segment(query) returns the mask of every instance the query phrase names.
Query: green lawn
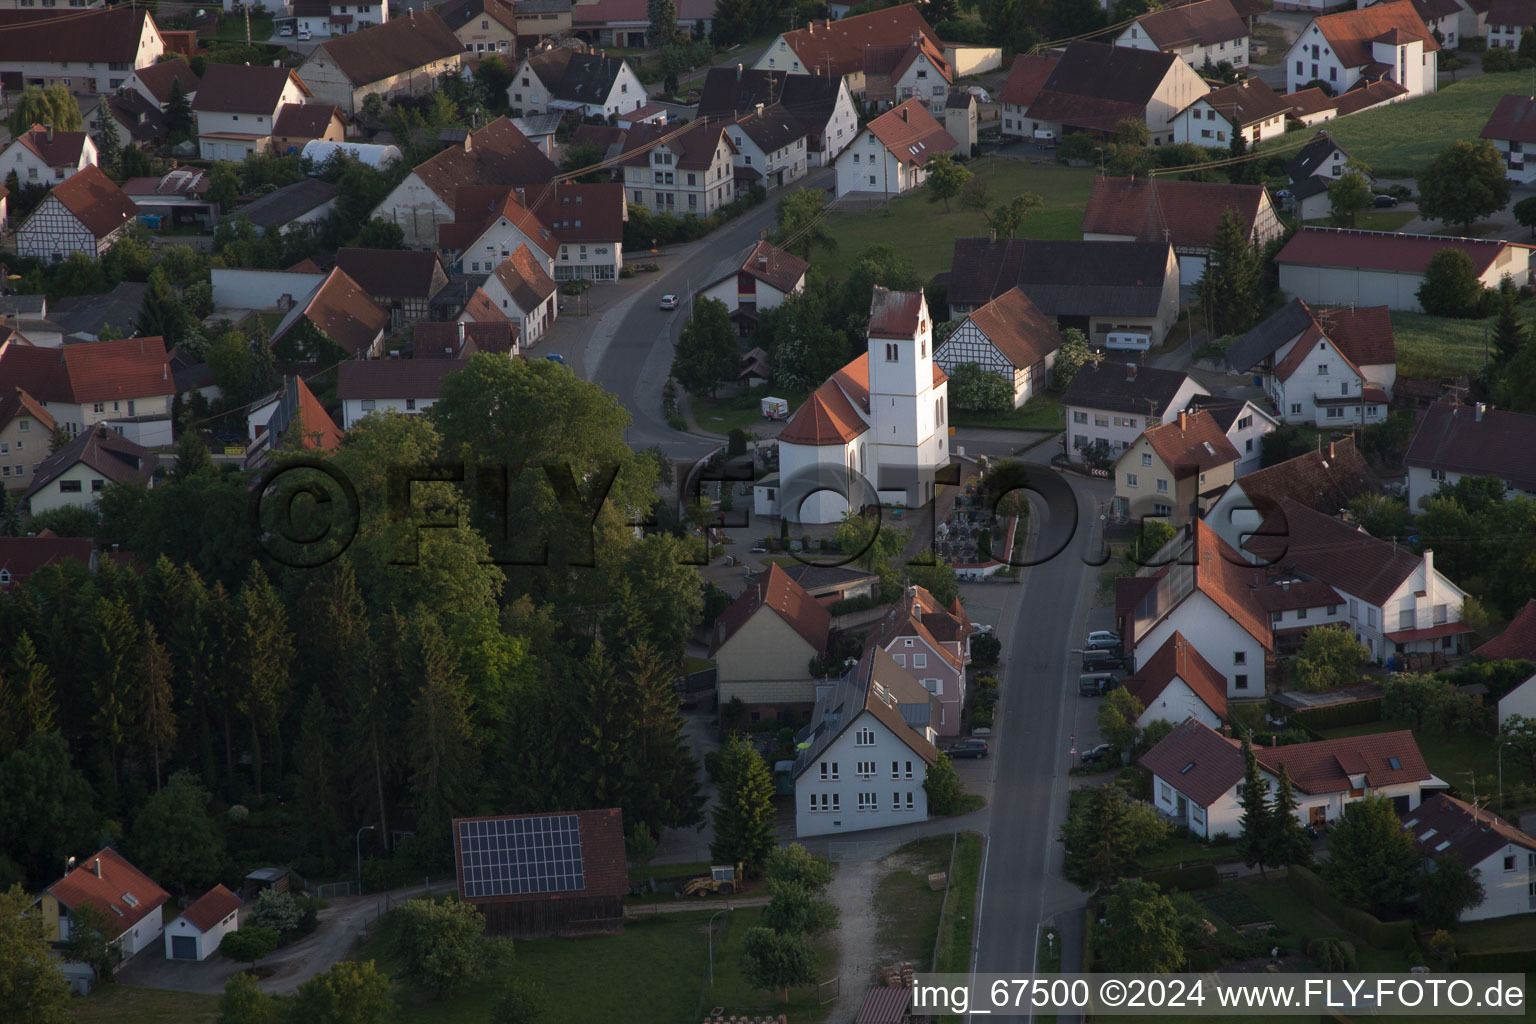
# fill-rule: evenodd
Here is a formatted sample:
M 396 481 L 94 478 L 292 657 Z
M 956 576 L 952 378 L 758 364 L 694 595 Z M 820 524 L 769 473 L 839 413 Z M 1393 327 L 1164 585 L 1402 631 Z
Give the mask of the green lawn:
M 1428 728 L 1415 733 L 1415 740 L 1430 770 L 1435 776 L 1457 788 L 1469 800 L 1472 789 L 1465 773 L 1469 770 L 1475 772 L 1477 792 L 1480 799 L 1487 798 L 1490 804 L 1496 804 L 1496 790 L 1499 767 L 1498 747 L 1489 737 L 1473 733 L 1459 733 L 1446 740 L 1443 730 Z M 1534 782 L 1527 763 L 1514 752 L 1506 751 L 1503 759 L 1503 780 L 1506 785 Z M 1383 721 L 1322 731 L 1326 738 L 1348 737 L 1401 729 L 1399 724 Z
M 723 394 L 715 398 L 690 397 L 689 401 L 695 421 L 701 429 L 715 434 L 726 435 L 734 428 L 749 432 L 755 431 L 766 424 L 761 412 L 761 400 L 766 397 L 778 397 L 787 400 L 791 415 L 806 398 L 807 392 L 801 389 L 770 385 L 737 394 Z
M 1298 895 L 1283 878 L 1273 877 L 1269 879 L 1246 879 L 1238 883 L 1228 883 L 1263 911 L 1263 920 L 1273 920 L 1287 935 L 1280 943 L 1288 948 L 1304 950 L 1309 939 L 1320 937 L 1347 937 L 1356 944 L 1360 971 L 1405 971 L 1407 967 L 1402 950 L 1379 950 L 1327 917 Z
M 929 874 L 948 870 L 953 841 L 952 836 L 929 836 L 902 847 L 892 857 L 910 859 L 910 867 L 889 872 L 878 882 L 874 902 L 881 912 L 876 942 L 883 956 L 882 964 L 910 961 L 923 971 L 930 967 L 939 927 L 945 892 L 930 889 L 927 880 Z M 849 979 L 862 984 L 864 979 Z
M 978 832 L 961 832 L 955 852 L 943 914 L 942 931 L 938 938 L 933 969 L 937 973 L 964 973 L 970 970 L 970 949 L 975 920 L 975 907 L 983 847 L 982 837 Z
M 890 200 L 889 208 L 831 212 L 825 222 L 827 233 L 838 241 L 837 253 L 817 252 L 813 261 L 829 277 L 844 277 L 849 265 L 866 246 L 884 243 L 909 256 L 923 281 L 951 267 L 955 237 L 986 236 L 989 228 L 981 213 L 961 209 L 952 199 L 949 213 L 919 192 Z M 1082 217 L 1095 174 L 1091 168 L 1070 168 L 1063 165 L 1035 165 L 1020 159 L 986 158 L 968 162 L 967 167 L 990 187 L 992 207 L 1026 190 L 1041 195 L 1045 205 L 1028 216 L 1020 233 L 1025 238 L 1080 240 Z
M 1391 318 L 1400 374 L 1413 377 L 1452 378 L 1477 372 L 1484 364 L 1485 341 L 1493 321 L 1450 319 L 1403 311 L 1392 311 Z
M 703 671 L 715 667 L 715 663 L 707 659 L 689 656 L 684 659 L 684 664 L 683 671 L 688 674 Z
M 1031 398 L 1021 407 L 1005 413 L 986 413 L 957 410 L 952 411 L 952 425 L 963 428 L 1034 430 L 1058 431 L 1063 427 L 1062 408 L 1059 397 L 1052 393 L 1044 393 Z
M 1355 225 L 1356 229 L 1395 232 L 1419 215 L 1415 212 L 1392 209 L 1366 211 L 1358 216 Z M 1335 226 L 1330 218 L 1320 218 L 1302 222 L 1306 225 L 1329 227 Z
M 1411 177 L 1424 169 L 1435 154 L 1456 140 L 1477 141 L 1479 131 L 1504 93 L 1528 94 L 1531 86 L 1530 72 L 1511 72 L 1470 78 L 1441 85 L 1435 94 L 1385 106 L 1328 122 L 1325 127 L 1353 157 L 1366 163 L 1379 177 Z M 1261 151 L 1279 147 L 1295 148 L 1296 132 L 1262 145 Z M 1303 129 L 1304 137 L 1310 138 L 1313 130 Z
M 1207 844 L 1193 837 L 1175 837 L 1167 845 L 1139 859 L 1142 870 L 1150 871 L 1206 863 L 1220 863 L 1236 860 L 1236 847 L 1230 844 L 1216 845 Z
M 244 15 L 228 15 L 220 18 L 217 29 L 210 38 L 221 41 L 246 42 L 246 21 Z M 265 43 L 272 35 L 273 29 L 273 17 L 268 15 L 253 15 L 249 18 L 250 39 L 253 44 Z
M 88 997 L 69 1001 L 69 1019 L 80 1024 L 211 1024 L 217 1015 L 218 997 L 129 986 L 114 983 L 100 986 Z
M 1461 924 L 1455 929 L 1458 947 L 1469 952 L 1503 952 L 1513 950 L 1531 949 L 1536 946 L 1536 921 L 1530 914 L 1513 917 L 1492 919 Z

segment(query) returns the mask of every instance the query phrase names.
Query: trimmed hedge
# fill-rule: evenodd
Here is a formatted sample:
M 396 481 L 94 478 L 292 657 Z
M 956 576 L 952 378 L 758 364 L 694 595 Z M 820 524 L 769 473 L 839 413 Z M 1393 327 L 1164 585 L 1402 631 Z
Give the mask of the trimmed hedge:
M 1311 905 L 1378 949 L 1395 950 L 1418 945 L 1416 930 L 1412 921 L 1383 922 L 1367 912 L 1345 905 L 1332 894 L 1319 876 L 1305 867 L 1293 865 L 1287 869 L 1287 884 Z
M 1296 725 L 1315 731 L 1363 724 L 1381 721 L 1381 698 L 1373 698 L 1368 700 L 1291 712 L 1287 719 L 1288 725 Z
M 1220 882 L 1219 872 L 1213 863 L 1182 868 L 1168 869 L 1142 873 L 1143 881 L 1155 883 L 1168 892 L 1181 891 L 1188 892 L 1217 887 Z

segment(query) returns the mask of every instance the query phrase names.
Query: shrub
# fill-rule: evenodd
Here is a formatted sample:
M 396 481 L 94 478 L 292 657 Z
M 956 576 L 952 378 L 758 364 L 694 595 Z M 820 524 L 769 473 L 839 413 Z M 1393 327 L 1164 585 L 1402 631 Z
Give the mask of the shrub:
M 1001 642 L 995 635 L 989 634 L 973 637 L 971 641 L 971 653 L 973 664 L 995 666 L 999 663 L 1002 647 Z
M 1529 62 L 1514 49 L 1497 47 L 1487 50 L 1481 60 L 1482 70 L 1488 74 L 1521 70 L 1529 66 Z
M 831 603 L 828 607 L 829 613 L 834 616 L 844 615 L 866 610 L 877 606 L 880 602 L 871 596 L 866 595 L 845 599 Z
M 682 432 L 686 432 L 688 428 L 686 419 L 679 414 L 675 413 L 667 417 L 668 425 L 673 429 Z
M 1217 887 L 1220 882 L 1219 873 L 1215 865 L 1208 864 L 1189 867 L 1148 872 L 1142 874 L 1143 881 L 1153 882 L 1166 891 L 1194 891 Z

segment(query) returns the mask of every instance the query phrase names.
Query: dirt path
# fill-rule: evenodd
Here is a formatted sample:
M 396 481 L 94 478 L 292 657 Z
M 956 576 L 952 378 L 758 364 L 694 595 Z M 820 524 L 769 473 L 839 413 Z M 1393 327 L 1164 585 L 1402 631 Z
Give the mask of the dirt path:
M 886 869 L 884 860 L 841 862 L 827 891 L 830 899 L 839 908 L 840 920 L 837 936 L 840 994 L 826 1020 L 836 1022 L 853 1020 L 881 959 L 877 943 L 880 914 L 874 903 L 875 890 Z

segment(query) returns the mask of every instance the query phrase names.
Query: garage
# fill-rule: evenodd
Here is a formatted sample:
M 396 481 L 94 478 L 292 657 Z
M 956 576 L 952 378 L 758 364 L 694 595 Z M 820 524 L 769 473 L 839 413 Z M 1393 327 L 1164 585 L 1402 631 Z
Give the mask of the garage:
M 225 934 L 238 928 L 238 913 L 243 904 L 239 897 L 222 885 L 217 886 L 189 906 L 165 927 L 165 954 L 168 959 L 199 961 L 204 960 L 217 951 Z
M 184 959 L 195 960 L 199 959 L 197 937 L 189 935 L 171 935 L 172 948 L 171 957 L 175 959 Z

